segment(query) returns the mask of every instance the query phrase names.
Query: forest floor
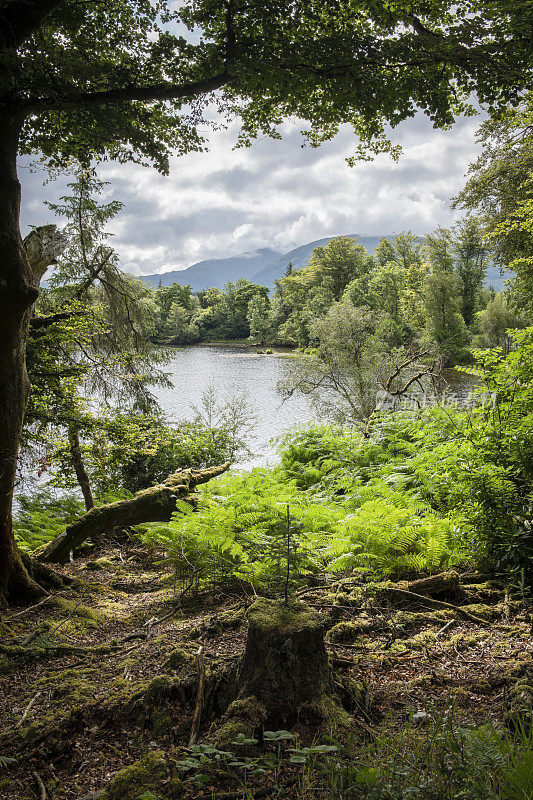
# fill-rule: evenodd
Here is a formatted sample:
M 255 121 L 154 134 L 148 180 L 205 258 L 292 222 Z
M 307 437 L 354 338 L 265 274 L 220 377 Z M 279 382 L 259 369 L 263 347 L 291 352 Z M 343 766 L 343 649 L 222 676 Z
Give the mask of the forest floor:
M 73 561 L 62 570 L 83 582 L 51 595 L 46 601 L 31 608 L 10 608 L 0 621 L 0 799 L 5 800 L 55 800 L 160 798 L 151 783 L 144 794 L 134 783 L 144 776 L 133 772 L 128 789 L 102 794 L 117 773 L 153 750 L 169 764 L 186 757 L 198 683 L 195 655 L 201 646 L 208 671 L 214 674 L 242 654 L 246 637 L 246 608 L 255 598 L 238 589 L 209 590 L 193 597 L 156 565 L 158 557 L 127 543 Z M 386 586 L 369 584 L 369 576 L 360 575 L 338 584 L 300 590 L 300 596 L 325 617 L 327 646 L 335 678 L 351 677 L 362 685 L 358 708 L 351 709 L 355 720 L 354 733 L 345 744 L 355 753 L 389 728 L 391 732 L 412 724 L 420 731 L 444 716 L 459 715 L 462 723 L 502 725 L 516 700 L 516 686 L 533 686 L 533 646 L 529 613 L 521 602 L 509 599 L 502 584 L 473 573 L 461 575 L 461 596 L 442 598 L 477 618 L 476 622 L 448 608 L 406 598 L 399 604 L 387 596 Z M 212 767 L 201 781 L 194 781 L 194 770 L 179 773 L 180 795 L 186 798 L 330 797 L 305 780 L 301 767 L 281 757 L 276 765 L 254 776 L 236 767 L 222 774 Z M 203 711 L 199 742 L 207 742 L 225 706 L 214 698 Z M 295 743 L 312 744 L 312 732 L 302 732 Z M 334 730 L 320 739 L 321 743 L 336 740 Z M 159 780 L 170 791 L 172 780 L 164 775 Z

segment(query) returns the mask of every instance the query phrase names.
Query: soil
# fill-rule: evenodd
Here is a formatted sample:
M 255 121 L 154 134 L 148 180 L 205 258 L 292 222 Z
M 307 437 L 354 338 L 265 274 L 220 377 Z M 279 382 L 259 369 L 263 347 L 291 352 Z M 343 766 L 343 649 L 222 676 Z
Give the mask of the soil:
M 197 678 L 195 656 L 200 646 L 209 674 L 224 675 L 244 652 L 247 628 L 245 609 L 256 598 L 242 587 L 204 590 L 192 596 L 190 587 L 173 584 L 173 577 L 156 566 L 158 556 L 125 544 L 74 561 L 60 570 L 84 582 L 52 595 L 45 603 L 28 608 L 10 608 L 0 620 L 0 755 L 0 799 L 28 800 L 45 796 L 49 800 L 78 800 L 99 797 L 119 771 L 155 749 L 169 758 L 185 757 L 196 698 Z M 510 690 L 519 682 L 533 684 L 533 648 L 529 612 L 522 602 L 508 599 L 503 585 L 476 575 L 462 575 L 463 596 L 449 601 L 466 609 L 483 622 L 459 617 L 452 609 L 431 607 L 404 598 L 400 607 L 387 600 L 387 584 L 368 584 L 361 575 L 341 585 L 300 589 L 300 597 L 324 617 L 329 658 L 337 685 L 353 680 L 364 686 L 364 700 L 354 709 L 355 743 L 367 741 L 386 718 L 392 727 L 402 725 L 409 715 L 443 713 L 454 707 L 464 721 L 502 723 L 509 711 Z M 243 796 L 236 787 L 215 781 L 200 789 L 193 783 L 183 783 L 183 797 Z M 207 706 L 198 741 L 208 742 L 225 708 L 222 701 Z M 284 782 L 283 798 L 298 797 L 297 768 L 288 764 L 275 779 Z M 270 776 L 261 774 L 247 783 L 261 796 Z M 298 730 L 302 744 L 311 743 L 317 731 Z

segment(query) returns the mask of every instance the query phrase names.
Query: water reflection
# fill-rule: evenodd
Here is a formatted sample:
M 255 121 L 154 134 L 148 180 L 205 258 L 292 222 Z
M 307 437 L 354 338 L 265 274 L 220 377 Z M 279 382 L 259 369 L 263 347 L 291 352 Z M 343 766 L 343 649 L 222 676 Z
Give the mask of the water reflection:
M 257 424 L 250 445 L 254 455 L 235 465 L 241 469 L 272 463 L 276 457 L 276 448 L 274 440 L 290 429 L 314 421 L 324 421 L 305 396 L 295 395 L 283 402 L 276 389 L 278 381 L 282 376 L 286 355 L 279 353 L 268 355 L 257 354 L 255 350 L 228 346 L 193 346 L 176 349 L 167 370 L 174 387 L 157 389 L 155 394 L 171 422 L 194 417 L 193 406 L 201 406 L 203 393 L 212 386 L 220 400 L 237 390 L 247 392 L 250 405 L 257 419 Z M 471 390 L 472 378 L 455 370 L 447 370 L 439 382 L 437 393 L 446 392 L 449 396 L 464 399 Z

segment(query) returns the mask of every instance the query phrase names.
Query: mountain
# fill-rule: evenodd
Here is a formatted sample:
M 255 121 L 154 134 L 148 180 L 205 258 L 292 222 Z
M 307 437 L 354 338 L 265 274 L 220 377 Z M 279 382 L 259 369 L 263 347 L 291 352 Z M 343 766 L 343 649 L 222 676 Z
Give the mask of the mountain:
M 155 287 L 170 285 L 175 282 L 184 285 L 189 285 L 196 291 L 210 287 L 222 289 L 227 282 L 243 278 L 263 286 L 274 287 L 274 281 L 284 275 L 290 261 L 295 270 L 306 266 L 314 249 L 320 246 L 325 246 L 333 237 L 326 237 L 303 245 L 285 253 L 269 248 L 264 248 L 227 258 L 205 260 L 194 264 L 183 270 L 140 276 L 141 280 Z M 381 237 L 357 237 L 359 241 L 369 252 L 373 252 Z M 356 238 L 357 234 L 347 234 L 352 238 Z
M 205 260 L 194 264 L 185 269 L 158 274 L 140 276 L 141 280 L 155 287 L 170 285 L 175 282 L 184 285 L 191 285 L 192 289 L 196 291 L 210 287 L 215 287 L 222 289 L 227 282 L 236 280 L 242 277 L 252 281 L 255 274 L 281 256 L 281 252 L 270 248 L 264 248 L 238 255 L 233 257 Z
M 230 281 L 234 282 L 239 278 L 244 278 L 256 284 L 273 288 L 275 280 L 283 276 L 290 261 L 295 270 L 306 267 L 315 247 L 325 246 L 333 237 L 327 237 L 304 244 L 285 253 L 281 253 L 271 248 L 264 248 L 227 258 L 205 260 L 192 265 L 185 269 L 165 273 L 140 276 L 142 280 L 156 287 L 160 285 L 167 286 L 175 282 L 184 285 L 190 284 L 195 291 L 212 287 L 222 288 Z M 496 291 L 503 288 L 503 279 L 496 266 L 488 266 L 485 286 L 493 286 Z M 354 234 L 346 234 L 351 238 L 357 238 L 360 243 L 372 254 L 382 236 L 358 236 Z M 507 272 L 505 277 L 512 277 L 512 273 Z M 386 238 L 393 238 L 389 234 Z
M 313 250 L 317 247 L 324 247 L 333 237 L 326 237 L 303 245 L 284 254 L 267 266 L 263 268 L 253 276 L 253 282 L 270 288 L 274 288 L 274 281 L 284 275 L 289 262 L 292 262 L 293 269 L 297 270 L 303 267 L 307 266 Z M 372 253 L 382 237 L 381 236 L 367 237 L 358 237 L 357 234 L 346 234 L 351 238 L 357 238 L 359 243 L 365 247 L 369 253 Z

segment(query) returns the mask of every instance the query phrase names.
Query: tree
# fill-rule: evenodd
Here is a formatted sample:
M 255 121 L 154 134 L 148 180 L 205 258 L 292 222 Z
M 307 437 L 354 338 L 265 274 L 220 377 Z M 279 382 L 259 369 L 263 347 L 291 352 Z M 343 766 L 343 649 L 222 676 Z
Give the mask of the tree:
M 242 144 L 261 132 L 277 136 L 277 124 L 292 114 L 310 122 L 307 137 L 313 146 L 333 136 L 341 123 L 351 123 L 361 140 L 361 148 L 390 149 L 384 133 L 386 122 L 395 124 L 412 115 L 416 106 L 424 109 L 438 126 L 452 123 L 461 93 L 476 89 L 480 101 L 494 104 L 515 100 L 530 78 L 529 41 L 523 27 L 530 24 L 529 4 L 524 0 L 513 4 L 472 0 L 463 7 L 443 1 L 430 7 L 420 2 L 400 3 L 392 7 L 368 6 L 345 0 L 331 6 L 302 0 L 279 0 L 273 5 L 250 0 L 238 5 L 229 0 L 188 0 L 177 7 L 149 0 L 110 0 L 105 3 L 81 3 L 76 0 L 2 0 L 0 8 L 0 325 L 0 379 L 7 388 L 0 399 L 0 427 L 4 433 L 0 458 L 0 594 L 27 597 L 39 591 L 24 570 L 13 537 L 11 507 L 18 449 L 29 388 L 24 359 L 30 317 L 38 292 L 38 281 L 26 259 L 19 228 L 20 186 L 17 177 L 16 154 L 41 152 L 53 167 L 104 156 L 150 164 L 167 173 L 169 153 L 199 151 L 205 146 L 198 125 L 212 93 L 220 89 L 219 106 L 228 113 L 239 114 L 243 121 Z M 171 30 L 176 21 L 196 30 L 192 41 Z
M 315 248 L 306 269 L 314 283 L 322 283 L 329 289 L 334 300 L 340 300 L 344 290 L 351 281 L 367 273 L 372 262 L 365 248 L 354 239 L 346 236 L 332 238 L 325 247 Z
M 509 304 L 504 291 L 496 293 L 484 310 L 478 313 L 479 324 L 481 329 L 481 335 L 478 342 L 479 346 L 490 348 L 500 347 L 504 353 L 509 353 L 511 342 L 509 330 L 518 329 L 524 327 L 525 320 L 519 317 Z
M 316 352 L 294 363 L 286 365 L 285 374 L 278 387 L 285 398 L 297 392 L 310 396 L 316 406 L 329 416 L 344 422 L 356 423 L 369 417 L 374 408 L 376 391 L 379 387 L 377 377 L 383 364 L 383 355 L 388 348 L 385 339 L 387 324 L 387 315 L 364 306 L 355 307 L 346 299 L 332 305 L 327 314 L 315 321 L 312 326 L 312 336 L 317 345 Z
M 394 409 L 399 399 L 406 399 L 412 386 L 420 389 L 422 376 L 436 374 L 435 362 L 419 365 L 429 353 L 409 352 L 394 342 L 396 327 L 392 319 L 384 312 L 361 306 L 356 307 L 346 299 L 332 305 L 327 314 L 314 323 L 312 330 L 318 346 L 315 353 L 287 366 L 285 375 L 277 387 L 286 398 L 297 392 L 310 396 L 315 406 L 329 417 L 344 423 L 359 425 L 363 422 L 363 435 L 367 437 L 377 413 Z
M 482 144 L 482 154 L 469 168 L 470 177 L 464 188 L 454 200 L 454 205 L 479 213 L 485 240 L 493 250 L 493 257 L 502 270 L 508 269 L 517 273 L 508 297 L 518 311 L 530 313 L 532 309 L 531 300 L 533 296 L 533 262 L 531 255 L 533 244 L 533 198 L 531 175 L 533 168 L 533 94 L 528 92 L 518 108 L 494 113 L 479 129 L 478 138 Z
M 486 273 L 488 261 L 489 249 L 483 242 L 480 221 L 472 216 L 468 216 L 455 226 L 454 231 L 453 248 L 456 259 L 456 270 L 462 281 L 463 294 L 462 314 L 467 326 L 472 323 L 478 303 L 479 295 Z
M 45 449 L 47 461 L 60 461 L 68 476 L 74 471 L 88 510 L 94 505 L 92 489 L 84 462 L 86 447 L 83 439 L 90 438 L 101 421 L 96 418 L 89 399 L 96 394 L 101 402 L 118 401 L 124 410 L 130 405 L 145 412 L 155 406 L 150 387 L 155 383 L 167 383 L 156 366 L 166 357 L 163 350 L 153 348 L 147 339 L 152 329 L 150 309 L 145 306 L 147 290 L 142 283 L 121 272 L 117 253 L 109 246 L 105 225 L 122 207 L 121 202 L 103 203 L 99 199 L 106 186 L 91 172 L 81 171 L 69 186 L 71 193 L 61 198 L 61 204 L 47 204 L 68 221 L 62 233 L 68 245 L 56 260 L 48 288 L 42 292 L 36 307 L 37 315 L 31 321 L 26 360 L 32 389 L 26 415 L 23 455 L 30 461 L 32 452 Z
M 270 322 L 268 313 L 269 309 L 269 304 L 267 299 L 261 294 L 257 294 L 253 296 L 248 305 L 247 318 L 250 328 L 250 338 L 259 340 L 259 344 L 262 345 L 268 335 L 270 326 Z
M 479 128 L 477 137 L 482 146 L 481 156 L 468 168 L 469 178 L 464 187 L 454 200 L 454 205 L 478 213 L 481 217 L 486 232 L 490 232 L 501 223 L 505 223 L 517 209 L 524 196 L 524 186 L 533 171 L 533 94 L 528 92 L 517 109 L 508 108 L 492 115 Z M 525 231 L 504 228 L 491 238 L 496 262 L 503 268 L 521 252 L 530 250 L 531 242 Z
M 436 343 L 444 354 L 450 358 L 460 357 L 467 342 L 467 331 L 461 312 L 462 283 L 460 277 L 452 273 L 434 272 L 427 276 L 424 286 L 424 304 L 427 317 L 427 327 L 426 332 L 431 342 Z

